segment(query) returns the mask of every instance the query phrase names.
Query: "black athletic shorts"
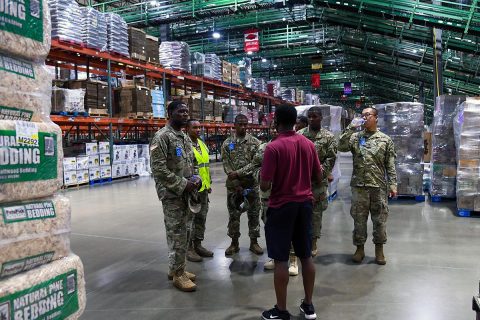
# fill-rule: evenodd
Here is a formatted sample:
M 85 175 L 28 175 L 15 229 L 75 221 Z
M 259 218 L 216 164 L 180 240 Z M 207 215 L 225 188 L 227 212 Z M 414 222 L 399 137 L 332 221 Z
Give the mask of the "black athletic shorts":
M 311 257 L 312 233 L 312 214 L 313 206 L 311 201 L 301 202 L 291 202 L 284 205 L 279 208 L 268 208 L 265 229 L 268 256 L 274 260 L 283 261 L 288 261 L 292 242 L 296 254 L 300 259 Z

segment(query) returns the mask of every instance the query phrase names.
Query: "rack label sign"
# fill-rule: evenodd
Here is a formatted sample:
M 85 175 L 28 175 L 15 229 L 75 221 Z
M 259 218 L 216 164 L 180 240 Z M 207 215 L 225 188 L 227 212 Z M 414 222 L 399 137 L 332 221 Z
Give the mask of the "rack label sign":
M 15 292 L 0 299 L 0 319 L 12 320 L 23 319 L 65 319 L 79 310 L 77 272 L 73 270 L 21 291 Z
M 0 0 L 0 30 L 10 32 L 39 42 L 43 42 L 43 7 L 42 0 Z
M 16 130 L 0 130 L 0 183 L 24 182 L 29 181 L 56 179 L 58 174 L 57 169 L 58 153 L 56 143 L 57 137 L 56 133 L 38 132 L 38 145 L 22 145 L 17 142 Z
M 244 51 L 248 53 L 249 52 L 258 52 L 260 48 L 259 39 L 259 31 L 255 29 L 251 29 L 244 32 Z
M 8 107 L 0 105 L 0 120 L 16 120 L 27 121 L 31 121 L 33 115 L 33 111 L 29 110 Z

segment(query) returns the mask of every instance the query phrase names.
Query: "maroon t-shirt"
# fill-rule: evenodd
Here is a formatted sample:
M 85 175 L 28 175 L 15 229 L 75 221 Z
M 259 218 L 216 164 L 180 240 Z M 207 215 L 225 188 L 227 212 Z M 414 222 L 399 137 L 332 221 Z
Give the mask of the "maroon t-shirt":
M 311 181 L 315 171 L 323 170 L 313 143 L 302 135 L 297 134 L 293 131 L 287 131 L 279 134 L 276 139 L 268 144 L 265 150 L 261 171 L 261 180 L 272 182 L 271 194 L 269 200 L 269 207 L 278 208 L 287 203 L 292 202 L 302 202 L 314 199 L 311 188 Z

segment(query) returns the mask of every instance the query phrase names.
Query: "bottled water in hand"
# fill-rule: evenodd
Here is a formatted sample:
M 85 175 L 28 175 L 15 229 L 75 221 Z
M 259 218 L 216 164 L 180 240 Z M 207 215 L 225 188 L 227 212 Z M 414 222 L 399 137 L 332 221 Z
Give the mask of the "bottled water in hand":
M 351 125 L 352 127 L 357 128 L 361 127 L 365 122 L 366 121 L 362 118 L 357 117 L 352 120 Z

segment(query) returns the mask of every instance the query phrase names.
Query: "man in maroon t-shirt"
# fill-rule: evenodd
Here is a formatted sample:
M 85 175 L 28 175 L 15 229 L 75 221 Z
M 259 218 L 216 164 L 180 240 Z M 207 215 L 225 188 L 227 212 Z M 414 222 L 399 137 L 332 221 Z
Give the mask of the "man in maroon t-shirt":
M 294 107 L 286 106 L 281 106 L 276 109 L 275 118 L 278 135 L 276 139 L 267 145 L 264 155 L 261 172 L 260 185 L 261 190 L 265 191 L 271 188 L 265 228 L 268 256 L 275 260 L 274 283 L 277 303 L 273 308 L 262 313 L 263 319 L 277 319 L 290 320 L 290 315 L 286 308 L 287 287 L 289 278 L 288 267 L 290 245 L 292 242 L 296 255 L 301 259 L 305 296 L 301 303 L 300 308 L 306 319 L 316 319 L 315 311 L 312 300 L 315 277 L 315 268 L 311 255 L 312 215 L 312 206 L 313 196 L 311 188 L 312 176 L 321 182 L 323 170 L 313 143 L 303 136 L 296 134 L 293 128 L 296 122 L 297 113 Z

